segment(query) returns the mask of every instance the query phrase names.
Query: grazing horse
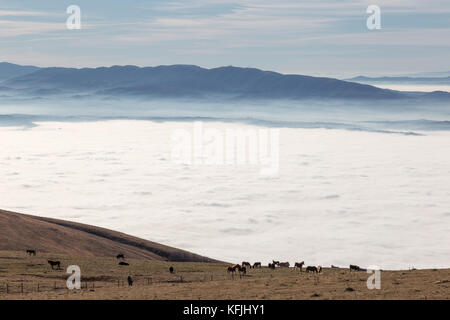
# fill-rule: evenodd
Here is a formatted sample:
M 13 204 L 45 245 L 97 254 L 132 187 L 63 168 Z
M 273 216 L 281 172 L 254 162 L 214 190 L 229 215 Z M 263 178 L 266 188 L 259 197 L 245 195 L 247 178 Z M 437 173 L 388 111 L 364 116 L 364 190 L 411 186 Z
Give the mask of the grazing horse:
M 131 286 L 133 285 L 133 280 L 131 276 L 128 276 L 127 281 L 128 281 L 128 285 Z
M 290 266 L 289 262 L 280 262 L 279 265 L 281 267 L 289 267 Z
M 60 261 L 56 261 L 48 260 L 48 262 L 50 265 L 53 271 L 55 265 L 56 266 L 57 266 L 58 271 L 61 267 L 60 266 Z
M 273 269 L 274 271 L 275 267 L 275 264 L 273 263 L 269 263 L 268 266 L 269 269 Z
M 121 253 L 117 255 L 116 258 L 117 259 L 125 259 L 125 258 L 124 254 Z
M 261 262 L 256 262 L 253 264 L 253 268 L 258 268 L 256 267 L 261 268 Z
M 174 269 L 171 265 L 169 268 L 169 271 L 172 275 L 174 273 Z
M 129 266 L 129 263 L 125 262 L 126 261 L 123 261 L 119 262 L 119 265 L 125 266 Z
M 280 264 L 280 261 L 277 261 L 273 260 L 272 262 L 275 266 Z
M 294 271 L 297 267 L 298 268 L 300 269 L 300 272 L 302 272 L 303 264 L 304 266 L 304 261 L 300 262 L 296 262 L 294 266 Z
M 36 250 L 26 250 L 26 253 L 31 256 L 32 255 L 34 255 L 35 257 L 36 253 Z
M 249 262 L 243 261 L 242 264 L 242 266 L 251 268 L 251 264 Z
M 331 268 L 339 268 L 337 266 L 331 265 Z
M 318 268 L 314 266 L 308 266 L 307 265 L 306 270 L 307 273 L 312 272 L 319 273 L 318 270 Z
M 318 269 L 318 273 L 322 273 L 323 270 L 322 266 L 318 266 L 317 269 Z
M 361 269 L 359 266 L 355 265 L 350 265 L 349 267 L 350 271 L 355 270 L 356 271 L 360 271 Z

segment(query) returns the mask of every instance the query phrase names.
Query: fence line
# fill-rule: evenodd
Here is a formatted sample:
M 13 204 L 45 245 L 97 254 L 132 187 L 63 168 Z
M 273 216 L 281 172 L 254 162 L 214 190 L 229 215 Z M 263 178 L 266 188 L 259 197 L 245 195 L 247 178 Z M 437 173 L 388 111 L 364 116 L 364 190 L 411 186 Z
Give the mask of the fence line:
M 37 293 L 54 291 L 54 292 L 63 290 L 72 291 L 67 288 L 66 284 L 66 280 L 50 281 L 35 282 L 27 285 L 26 280 L 18 280 L 13 282 L 0 282 L 0 294 L 24 294 L 37 292 Z M 216 274 L 209 274 L 190 277 L 185 274 L 164 279 L 142 276 L 133 280 L 133 286 L 151 286 L 155 284 L 172 283 L 193 283 L 226 280 L 234 280 L 243 279 L 249 276 L 229 274 L 220 275 Z M 100 288 L 128 287 L 128 283 L 122 278 L 119 278 L 109 281 L 102 280 L 98 281 L 94 280 L 90 281 L 81 280 L 81 290 L 94 290 Z

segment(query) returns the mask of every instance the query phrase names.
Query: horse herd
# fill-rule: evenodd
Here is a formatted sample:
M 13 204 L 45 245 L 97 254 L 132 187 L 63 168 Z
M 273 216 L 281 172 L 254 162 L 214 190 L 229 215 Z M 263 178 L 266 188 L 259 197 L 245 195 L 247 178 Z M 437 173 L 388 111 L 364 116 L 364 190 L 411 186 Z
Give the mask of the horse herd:
M 244 261 L 240 264 L 236 264 L 232 266 L 227 266 L 227 273 L 235 274 L 237 271 L 241 275 L 246 275 L 248 269 L 255 268 L 262 268 L 262 262 L 255 262 L 253 265 L 246 261 Z M 283 268 L 290 268 L 290 262 L 282 262 L 274 260 L 268 263 L 268 269 L 275 269 L 276 267 Z M 322 266 L 307 266 L 305 269 L 306 273 L 312 272 L 317 274 L 322 273 L 323 269 Z M 122 266 L 127 266 L 130 264 L 124 261 L 126 256 L 123 253 L 119 253 L 116 257 L 117 260 L 121 260 L 118 264 Z M 58 270 L 61 269 L 61 262 L 59 261 L 48 260 L 48 263 L 53 270 L 55 266 Z M 301 261 L 302 262 L 295 262 L 294 266 L 294 270 L 298 269 L 302 273 L 305 262 Z M 356 265 L 350 265 L 349 267 L 350 271 L 365 271 L 366 269 L 361 268 Z M 26 250 L 26 253 L 31 256 L 36 254 L 36 250 Z M 170 274 L 175 272 L 172 265 L 169 269 Z M 331 268 L 338 268 L 337 266 L 331 265 Z
M 262 266 L 261 262 L 255 262 L 252 266 L 249 262 L 243 261 L 241 265 L 239 264 L 227 267 L 227 272 L 233 274 L 237 272 L 241 275 L 245 275 L 247 271 L 247 268 L 261 268 Z M 276 267 L 285 268 L 290 268 L 290 262 L 282 262 L 273 260 L 271 263 L 268 263 L 268 269 L 275 269 Z M 304 269 L 308 273 L 310 272 L 315 273 L 322 273 L 323 269 L 322 266 L 308 266 Z M 303 272 L 304 261 L 300 262 L 296 262 L 294 265 L 294 270 L 298 269 L 301 272 Z

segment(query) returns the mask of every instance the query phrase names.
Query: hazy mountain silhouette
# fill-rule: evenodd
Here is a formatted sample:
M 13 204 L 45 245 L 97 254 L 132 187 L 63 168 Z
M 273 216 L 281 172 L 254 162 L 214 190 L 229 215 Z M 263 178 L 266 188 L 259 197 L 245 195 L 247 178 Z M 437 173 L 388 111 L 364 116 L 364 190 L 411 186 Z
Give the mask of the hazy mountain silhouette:
M 395 99 L 412 97 L 405 93 L 392 90 L 378 88 L 370 85 L 351 82 L 330 78 L 299 75 L 288 75 L 251 68 L 241 68 L 231 66 L 207 69 L 192 65 L 172 65 L 152 67 L 122 66 L 77 69 L 71 68 L 42 68 L 23 74 L 25 71 L 18 69 L 23 73 L 0 83 L 2 90 L 10 89 L 40 96 L 63 93 L 81 95 L 85 94 L 111 96 L 158 97 L 170 98 L 187 97 L 199 98 L 220 97 L 250 99 L 303 99 L 320 98 L 353 99 Z
M 386 77 L 372 77 L 358 76 L 359 77 L 350 78 L 345 81 L 350 81 L 366 83 L 393 83 L 414 84 L 450 84 L 450 76 L 444 77 Z
M 63 90 L 69 92 L 88 92 L 107 95 L 124 95 L 168 97 L 218 95 L 231 96 L 237 98 L 284 98 L 295 99 L 319 97 L 328 98 L 336 98 L 389 99 L 402 97 L 399 92 L 377 88 L 369 85 L 358 84 L 330 78 L 323 78 L 299 75 L 284 75 L 279 73 L 250 68 L 240 68 L 232 66 L 208 69 L 190 65 L 172 65 L 155 67 L 117 66 L 109 67 L 76 69 L 70 68 L 43 68 L 28 74 L 18 76 L 3 82 L 0 86 L 16 89 L 43 90 L 47 92 L 54 90 Z
M 33 72 L 39 69 L 38 67 L 32 66 L 22 66 L 5 62 L 0 62 L 0 81 L 3 81 L 11 78 L 16 77 L 22 76 Z

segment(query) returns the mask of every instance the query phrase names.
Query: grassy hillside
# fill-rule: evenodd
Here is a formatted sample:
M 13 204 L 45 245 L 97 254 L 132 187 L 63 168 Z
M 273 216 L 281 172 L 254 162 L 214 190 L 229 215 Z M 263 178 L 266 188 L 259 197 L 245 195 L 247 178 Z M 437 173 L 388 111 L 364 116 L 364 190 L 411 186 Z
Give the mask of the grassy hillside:
M 39 252 L 49 252 L 81 257 L 114 257 L 119 253 L 123 253 L 128 258 L 163 261 L 206 262 L 215 262 L 215 260 L 189 252 L 142 239 L 118 232 L 98 227 L 72 222 L 55 219 L 27 215 L 0 210 L 0 250 L 24 251 L 30 248 Z

